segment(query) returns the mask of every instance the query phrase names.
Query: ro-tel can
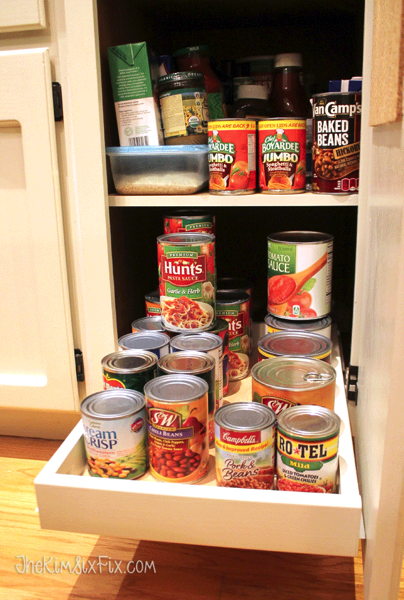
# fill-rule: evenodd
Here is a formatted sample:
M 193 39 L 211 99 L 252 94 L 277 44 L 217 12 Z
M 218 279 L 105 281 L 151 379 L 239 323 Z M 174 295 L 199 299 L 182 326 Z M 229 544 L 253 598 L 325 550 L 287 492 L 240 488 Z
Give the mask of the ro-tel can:
M 311 358 L 278 357 L 257 362 L 251 369 L 252 381 L 252 401 L 268 405 L 277 415 L 295 405 L 313 405 L 322 406 L 331 410 L 334 410 L 336 371 L 332 366 L 321 360 Z
M 123 388 L 136 390 L 143 393 L 144 386 L 148 381 L 156 376 L 157 360 L 157 356 L 152 352 L 141 350 L 122 350 L 108 355 L 102 359 L 103 384 L 104 390 Z
M 252 119 L 219 119 L 208 122 L 208 142 L 209 152 L 208 156 L 209 168 L 209 193 L 214 194 L 233 195 L 254 193 L 256 189 L 256 121 Z
M 163 234 L 176 233 L 181 233 L 185 232 L 190 233 L 201 232 L 206 233 L 215 234 L 215 215 L 212 213 L 202 211 L 199 209 L 186 209 L 171 211 L 163 216 L 164 222 Z
M 346 194 L 358 192 L 359 178 L 360 138 L 361 116 L 361 93 L 347 92 L 315 94 L 312 99 L 313 114 L 312 185 L 312 192 L 335 194 Z
M 275 424 L 276 418 L 274 412 L 265 405 L 248 402 L 236 402 L 221 407 L 215 414 L 215 448 L 216 480 L 218 486 L 242 488 L 273 489 L 275 453 Z
M 216 275 L 215 254 L 215 238 L 214 234 L 196 233 L 178 233 L 162 235 L 157 238 L 161 315 L 164 327 L 169 330 L 181 333 L 185 331 L 203 331 L 209 328 L 215 320 Z
M 316 319 L 328 315 L 331 309 L 332 270 L 333 250 L 333 236 L 325 233 L 306 231 L 290 231 L 268 235 L 268 312 L 285 319 Z
M 84 399 L 81 404 L 81 410 L 89 475 L 96 477 L 119 479 L 136 479 L 146 472 L 148 465 L 145 400 L 144 395 L 137 391 L 124 389 L 97 392 Z
M 318 334 L 295 331 L 282 331 L 284 332 L 270 333 L 265 335 L 258 340 L 258 361 L 279 356 L 288 356 L 314 358 L 325 361 L 330 364 L 331 360 L 332 344 L 330 339 Z
M 160 316 L 161 312 L 160 303 L 160 293 L 158 289 L 145 294 L 145 303 L 146 317 Z
M 214 441 L 214 423 L 215 401 L 215 367 L 216 365 L 215 358 L 207 353 L 195 351 L 177 351 L 169 354 L 159 359 L 157 366 L 157 376 L 185 373 L 197 376 L 201 378 L 207 382 L 209 387 L 208 392 L 208 422 L 209 442 L 211 445 Z
M 313 406 L 295 406 L 282 413 L 278 419 L 277 442 L 277 490 L 318 493 L 334 493 L 338 490 L 336 484 L 338 465 L 338 456 L 339 434 L 341 422 L 339 417 L 332 411 L 326 408 Z
M 157 479 L 167 482 L 193 483 L 199 481 L 209 472 L 208 408 L 208 383 L 195 375 L 182 374 L 161 376 L 148 382 L 145 387 L 146 406 L 148 415 L 148 433 L 150 466 L 152 475 Z
M 268 333 L 284 331 L 296 331 L 317 333 L 331 339 L 331 327 L 332 321 L 331 316 L 327 316 L 320 319 L 293 321 L 275 317 L 269 314 L 264 319 Z
M 258 145 L 259 167 L 259 188 L 261 192 L 266 194 L 299 193 L 305 192 L 306 186 L 306 120 L 298 118 L 278 118 L 258 121 Z
M 229 390 L 229 380 L 228 376 L 229 364 L 229 325 L 227 321 L 223 319 L 217 318 L 214 325 L 212 325 L 208 332 L 219 336 L 222 340 L 222 360 L 223 382 L 223 397 L 227 394 Z
M 229 322 L 229 381 L 240 380 L 247 376 L 249 369 L 249 355 L 251 350 L 250 329 L 249 296 L 247 293 L 236 290 L 218 290 L 217 295 L 217 316 Z
M 145 332 L 150 331 L 155 332 L 159 332 L 163 333 L 165 330 L 162 323 L 161 316 L 157 315 L 153 316 L 148 316 L 137 319 L 133 321 L 131 325 L 132 333 Z
M 192 350 L 206 353 L 213 356 L 215 360 L 215 410 L 221 406 L 223 402 L 223 369 L 222 365 L 223 357 L 223 344 L 220 336 L 209 332 L 202 332 L 200 333 L 191 333 L 178 335 L 171 339 L 170 346 L 172 352 Z
M 118 344 L 121 350 L 127 350 L 136 349 L 147 350 L 155 354 L 159 358 L 169 353 L 169 347 L 170 337 L 165 333 L 154 331 L 145 331 L 143 332 L 139 332 L 127 334 L 118 339 Z

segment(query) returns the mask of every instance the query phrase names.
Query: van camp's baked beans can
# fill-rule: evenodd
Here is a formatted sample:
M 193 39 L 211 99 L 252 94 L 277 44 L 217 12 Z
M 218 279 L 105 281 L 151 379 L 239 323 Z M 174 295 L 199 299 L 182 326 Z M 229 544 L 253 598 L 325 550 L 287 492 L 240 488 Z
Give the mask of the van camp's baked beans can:
M 216 365 L 214 357 L 206 353 L 194 351 L 178 351 L 167 355 L 159 359 L 157 366 L 157 376 L 183 373 L 197 376 L 207 382 L 209 387 L 208 392 L 208 420 L 209 442 L 211 445 L 214 440 L 214 423 L 215 401 L 215 367 Z
M 337 489 L 338 453 L 340 423 L 340 418 L 332 411 L 322 407 L 310 406 L 296 406 L 285 411 L 278 417 L 277 432 L 277 489 L 285 491 L 296 491 L 314 493 L 335 493 Z
M 312 99 L 313 114 L 312 183 L 312 191 L 329 194 L 348 194 L 358 192 L 359 182 L 360 137 L 361 117 L 361 93 L 346 92 L 315 94 Z
M 208 144 L 209 152 L 208 156 L 209 168 L 209 192 L 212 194 L 233 195 L 254 193 L 256 189 L 256 119 L 218 119 L 208 123 Z
M 216 317 L 215 309 L 216 287 L 215 241 L 214 234 L 196 233 L 163 234 L 157 238 L 159 286 L 160 294 L 161 316 L 165 329 L 176 332 L 191 331 L 195 332 L 207 330 L 214 322 Z
M 306 231 L 289 231 L 269 235 L 267 239 L 268 249 L 268 312 L 283 319 L 316 319 L 328 315 L 331 309 L 332 270 L 333 252 L 333 236 L 325 233 Z
M 266 406 L 248 402 L 239 402 L 225 405 L 218 410 L 215 415 L 215 454 L 216 476 L 217 485 L 227 487 L 265 489 L 273 489 L 275 452 L 275 422 L 276 418 L 274 412 Z
M 176 233 L 192 233 L 199 232 L 215 234 L 215 216 L 211 213 L 206 213 L 197 209 L 185 209 L 187 210 L 173 211 L 163 217 L 164 221 L 163 230 L 163 234 Z
M 317 333 L 331 339 L 331 328 L 332 320 L 330 316 L 327 316 L 320 319 L 310 320 L 287 320 L 275 317 L 272 315 L 267 315 L 264 320 L 266 325 L 267 331 L 269 333 L 284 331 L 299 331 L 303 333 Z
M 103 384 L 104 390 L 119 389 L 132 389 L 143 393 L 144 386 L 148 381 L 156 376 L 157 361 L 157 357 L 154 353 L 143 350 L 122 350 L 108 355 L 102 359 Z
M 208 407 L 208 383 L 195 375 L 182 374 L 180 375 L 163 375 L 147 383 L 144 390 L 148 417 L 148 434 L 150 465 L 151 473 L 156 479 L 168 482 L 195 483 L 205 477 L 209 468 Z
M 81 412 L 84 431 L 85 448 L 87 457 L 88 472 L 91 476 L 115 479 L 136 479 L 145 473 L 148 467 L 145 400 L 144 395 L 138 391 L 125 389 L 96 392 L 84 399 L 81 404 Z
M 296 405 L 317 405 L 333 410 L 334 408 L 336 384 L 336 371 L 332 366 L 321 360 L 310 358 L 278 357 L 258 362 L 251 369 L 252 381 L 252 401 L 267 405 L 274 411 L 277 416 L 284 410 Z
M 169 348 L 170 338 L 166 333 L 155 331 L 141 331 L 121 336 L 118 340 L 118 345 L 121 350 L 147 350 L 155 354 L 159 358 L 169 353 Z
M 145 301 L 146 317 L 152 317 L 157 315 L 158 317 L 161 313 L 160 302 L 160 293 L 158 289 L 154 291 L 149 293 L 145 295 Z
M 269 333 L 260 338 L 258 342 L 258 361 L 279 356 L 288 356 L 314 358 L 330 363 L 331 359 L 332 343 L 330 339 L 315 333 L 307 333 L 292 331 L 285 332 Z
M 261 192 L 266 194 L 297 193 L 305 192 L 306 174 L 306 120 L 298 118 L 276 118 L 274 119 L 262 120 L 258 121 L 258 145 L 259 167 L 259 188 Z
M 132 333 L 142 332 L 146 331 L 163 332 L 165 331 L 162 322 L 161 318 L 158 314 L 154 316 L 148 316 L 137 319 L 133 321 L 131 325 Z
M 229 364 L 229 325 L 227 321 L 221 318 L 217 318 L 214 325 L 208 330 L 208 332 L 219 336 L 222 340 L 222 355 L 223 377 L 223 397 L 227 394 L 229 390 L 229 380 L 228 376 Z
M 217 295 L 217 303 L 216 308 L 218 317 L 227 321 L 229 325 L 229 381 L 240 380 L 247 376 L 249 371 L 249 357 L 251 350 L 250 325 L 249 296 L 246 292 L 235 290 L 218 290 Z

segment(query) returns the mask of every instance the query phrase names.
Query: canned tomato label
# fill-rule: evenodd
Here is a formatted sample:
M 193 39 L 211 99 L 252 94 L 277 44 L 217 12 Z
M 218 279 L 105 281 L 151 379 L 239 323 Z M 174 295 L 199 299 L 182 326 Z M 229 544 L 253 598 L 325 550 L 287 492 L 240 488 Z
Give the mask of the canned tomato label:
M 215 320 L 216 277 L 215 254 L 215 236 L 211 234 L 197 233 L 165 234 L 157 238 L 158 248 L 158 265 L 160 293 L 161 315 L 164 327 L 170 331 L 182 332 L 186 330 L 201 331 L 208 329 Z
M 324 317 L 322 319 L 298 321 L 283 320 L 275 317 L 272 315 L 267 315 L 264 319 L 268 333 L 271 333 L 283 331 L 300 331 L 304 333 L 309 332 L 317 333 L 331 340 L 331 328 L 332 320 L 330 316 Z
M 336 194 L 346 194 L 358 192 L 359 178 L 360 139 L 361 115 L 361 94 L 352 92 L 327 93 L 314 95 L 312 99 L 313 112 L 312 187 L 313 192 Z
M 146 317 L 158 316 L 161 314 L 160 299 L 160 294 L 158 289 L 154 291 L 149 293 L 145 295 L 145 301 Z M 132 329 L 133 332 L 133 326 Z
M 208 420 L 209 442 L 211 445 L 214 440 L 214 423 L 215 401 L 215 369 L 216 363 L 214 357 L 205 353 L 194 351 L 178 351 L 167 355 L 159 359 L 157 366 L 157 376 L 183 373 L 197 376 L 207 382 L 208 386 Z
M 268 405 L 277 415 L 295 405 L 315 405 L 334 410 L 336 371 L 332 366 L 323 361 L 311 358 L 277 357 L 270 360 L 264 360 L 256 363 L 251 369 L 252 381 L 252 401 Z
M 227 321 L 229 325 L 229 381 L 238 380 L 247 376 L 249 369 L 249 356 L 251 351 L 250 328 L 249 296 L 247 293 L 233 290 L 219 290 L 217 293 L 217 302 L 216 309 L 218 317 Z
M 213 234 L 215 233 L 215 217 L 213 214 L 191 209 L 187 209 L 186 211 L 174 211 L 164 216 L 163 230 L 164 234 L 175 233 L 190 233 L 201 232 Z
M 269 235 L 267 239 L 268 247 L 268 312 L 285 319 L 316 319 L 327 315 L 331 310 L 332 268 L 333 252 L 333 236 L 324 233 L 305 231 L 289 231 Z
M 300 193 L 305 191 L 306 169 L 306 119 L 275 118 L 277 119 L 259 120 L 258 127 L 259 169 L 259 190 L 264 193 Z
M 208 122 L 208 140 L 209 152 L 208 156 L 209 168 L 209 192 L 213 194 L 235 195 L 240 194 L 251 194 L 255 192 L 256 186 L 256 121 L 252 119 L 220 119 Z
M 334 412 L 325 408 L 312 406 L 296 406 L 282 413 L 278 419 L 277 446 L 277 489 L 285 491 L 297 491 L 313 493 L 335 493 L 338 464 L 338 447 L 339 443 L 340 419 Z
M 217 318 L 214 325 L 210 328 L 208 332 L 219 336 L 222 340 L 222 350 L 223 384 L 223 397 L 227 394 L 229 390 L 229 380 L 228 376 L 229 362 L 229 326 L 228 322 L 223 319 Z
M 84 399 L 81 404 L 81 410 L 88 469 L 90 476 L 117 479 L 136 479 L 146 472 L 148 465 L 146 423 L 145 398 L 143 394 L 137 391 L 121 389 L 97 392 Z
M 240 402 L 226 405 L 219 409 L 215 415 L 215 457 L 217 485 L 227 487 L 265 489 L 273 489 L 275 450 L 275 413 L 267 407 L 249 402 Z
M 169 349 L 170 337 L 165 333 L 157 331 L 141 331 L 132 333 L 121 336 L 118 340 L 118 345 L 121 350 L 147 350 L 155 354 L 159 358 L 169 353 Z
M 332 343 L 330 339 L 315 333 L 298 332 L 290 331 L 286 332 L 269 333 L 260 338 L 258 342 L 258 361 L 279 356 L 292 356 L 314 358 L 330 363 L 331 359 Z
M 193 483 L 200 480 L 207 474 L 209 467 L 208 410 L 208 384 L 200 378 L 193 375 L 183 374 L 179 375 L 163 375 L 147 383 L 145 387 L 146 408 L 148 416 L 149 452 L 151 473 L 156 479 L 169 482 Z
M 103 384 L 104 390 L 119 389 L 132 389 L 143 393 L 144 386 L 148 381 L 156 376 L 157 360 L 157 356 L 152 352 L 140 350 L 127 350 L 111 353 L 102 359 Z

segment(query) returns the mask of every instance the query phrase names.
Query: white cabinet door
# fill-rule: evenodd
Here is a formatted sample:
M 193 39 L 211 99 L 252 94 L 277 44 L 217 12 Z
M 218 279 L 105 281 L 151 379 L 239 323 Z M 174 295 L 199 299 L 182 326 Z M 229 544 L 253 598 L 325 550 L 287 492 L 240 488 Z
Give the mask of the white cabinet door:
M 10 407 L 61 410 L 74 410 L 78 393 L 75 375 L 74 354 L 67 279 L 52 96 L 52 85 L 49 56 L 46 49 L 0 52 L 0 326 L 0 407 Z

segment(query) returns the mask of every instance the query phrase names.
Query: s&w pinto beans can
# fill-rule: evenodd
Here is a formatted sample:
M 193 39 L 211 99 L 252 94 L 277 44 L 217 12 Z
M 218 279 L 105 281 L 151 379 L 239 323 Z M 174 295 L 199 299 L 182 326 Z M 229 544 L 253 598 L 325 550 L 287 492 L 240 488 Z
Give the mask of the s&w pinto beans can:
M 208 123 L 208 144 L 209 152 L 208 156 L 209 168 L 209 190 L 210 194 L 228 195 L 251 194 L 256 191 L 256 119 L 231 119 L 217 119 Z
M 180 333 L 186 331 L 203 331 L 207 329 L 214 323 L 216 316 L 215 310 L 216 288 L 215 241 L 214 234 L 196 233 L 163 234 L 157 238 L 159 285 L 162 323 L 165 329 Z
M 180 375 L 163 375 L 147 383 L 145 387 L 146 406 L 148 415 L 149 453 L 151 473 L 155 479 L 167 482 L 194 483 L 205 477 L 209 468 L 208 409 L 208 384 L 200 378 L 193 375 L 182 374 Z
M 163 230 L 164 234 L 175 233 L 192 233 L 199 232 L 215 234 L 215 216 L 211 213 L 206 213 L 200 210 L 187 208 L 186 210 L 173 211 L 165 215 L 164 218 Z
M 361 93 L 347 92 L 331 92 L 313 95 L 312 102 L 313 110 L 312 191 L 329 194 L 348 194 L 358 192 L 359 182 L 360 137 L 361 117 Z
M 260 120 L 258 124 L 259 185 L 260 192 L 268 194 L 293 193 L 300 193 L 305 192 L 306 172 L 306 120 L 297 118 L 274 118 L 276 119 Z
M 332 272 L 333 250 L 333 236 L 325 233 L 306 231 L 288 231 L 268 235 L 267 241 L 268 247 L 268 312 L 283 319 L 316 319 L 328 315 L 331 309 Z
M 137 391 L 124 389 L 97 392 L 84 399 L 81 404 L 81 409 L 88 469 L 90 475 L 96 477 L 119 479 L 134 479 L 140 477 L 146 472 L 148 465 L 145 400 L 144 395 Z
M 339 436 L 341 421 L 336 413 L 323 407 L 309 406 L 295 406 L 282 413 L 278 419 L 277 444 L 277 489 L 285 491 L 296 491 L 312 493 L 335 493 L 337 489 L 338 454 Z
M 166 333 L 155 331 L 141 331 L 132 333 L 121 336 L 118 340 L 118 346 L 123 350 L 147 350 L 155 354 L 159 358 L 169 353 L 169 348 L 170 338 Z
M 103 380 L 104 390 L 120 389 L 132 389 L 143 393 L 144 386 L 148 381 L 156 376 L 157 357 L 154 353 L 143 350 L 125 350 L 112 353 L 103 358 L 102 362 Z
M 275 413 L 266 406 L 247 402 L 239 402 L 225 405 L 218 410 L 215 415 L 215 452 L 216 478 L 218 486 L 241 488 L 273 489 L 275 452 Z

